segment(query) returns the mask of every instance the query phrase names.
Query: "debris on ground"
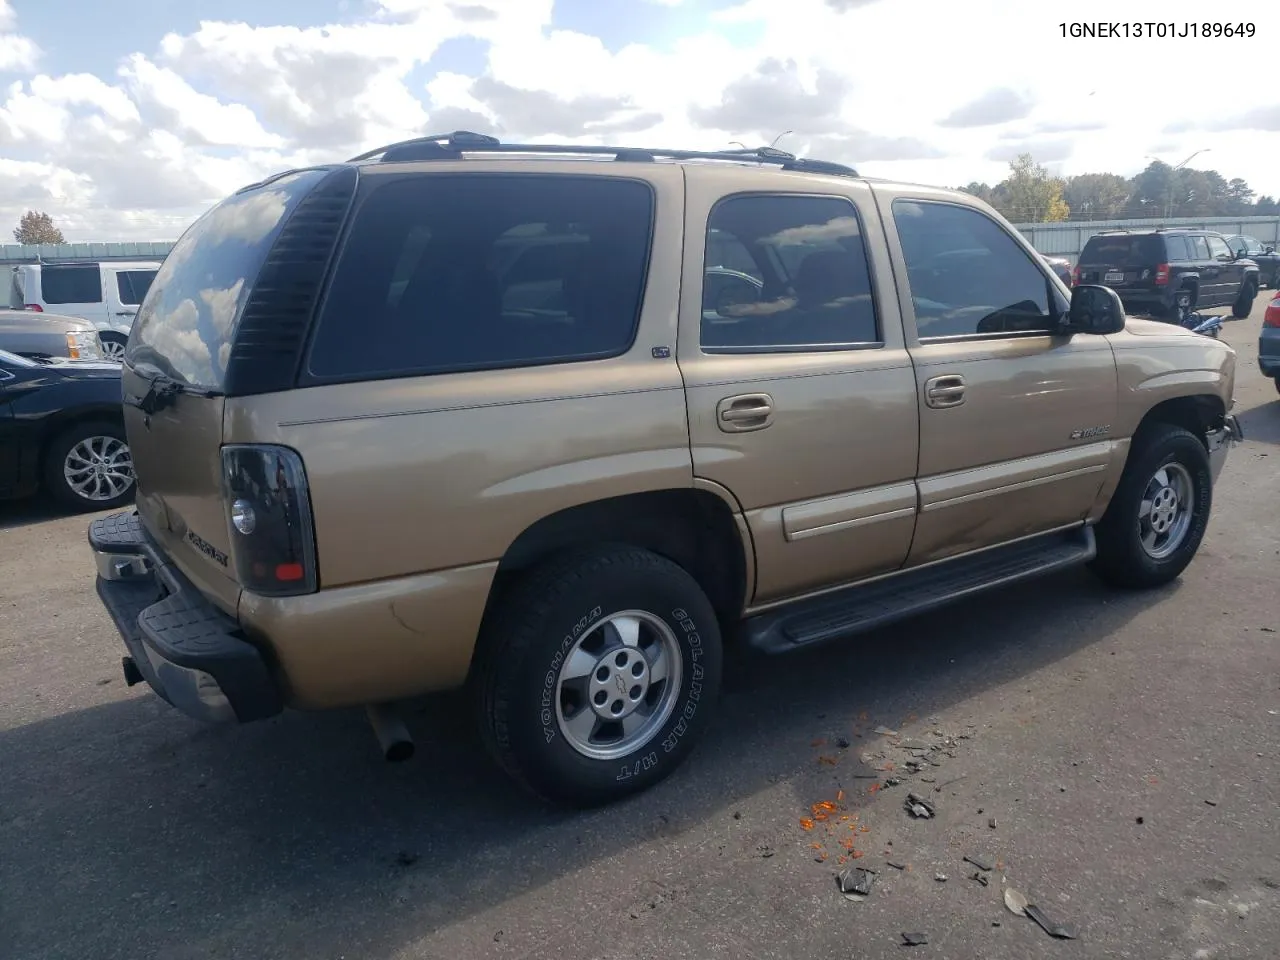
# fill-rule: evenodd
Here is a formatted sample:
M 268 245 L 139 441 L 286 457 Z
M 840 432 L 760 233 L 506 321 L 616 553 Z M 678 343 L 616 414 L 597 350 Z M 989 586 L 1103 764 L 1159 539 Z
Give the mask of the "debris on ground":
M 936 811 L 932 803 L 916 793 L 908 793 L 904 807 L 914 818 L 929 819 L 935 817 Z
M 1019 916 L 1026 916 L 1026 910 L 1028 903 L 1026 897 L 1013 887 L 1006 887 L 1003 894 L 1004 903 L 1009 911 Z
M 886 861 L 887 866 L 902 871 L 906 871 L 907 864 L 894 861 Z
M 988 820 L 988 825 L 990 829 L 997 829 L 997 820 L 994 816 Z
M 774 856 L 775 852 L 769 845 L 762 845 L 757 848 L 757 851 L 762 858 L 770 858 Z
M 864 868 L 851 868 L 840 873 L 836 878 L 838 888 L 845 898 L 852 901 L 858 901 L 865 900 L 869 895 L 876 875 L 874 871 Z
M 1069 927 L 1061 924 L 1057 924 L 1048 918 L 1038 906 L 1029 903 L 1025 908 L 1025 914 L 1038 924 L 1047 934 L 1056 939 L 1063 939 L 1072 940 L 1077 939 L 1076 933 Z
M 1206 799 L 1205 798 L 1204 803 L 1211 807 L 1217 807 L 1217 801 Z
M 895 737 L 899 735 L 898 731 L 893 730 L 883 725 L 880 725 L 875 728 L 873 732 L 879 735 Z
M 984 887 L 988 886 L 990 881 L 988 876 L 980 871 L 976 871 L 971 875 L 970 879 L 974 880 Z
M 732 816 L 734 820 L 741 820 L 742 816 L 741 811 L 735 811 Z
M 1001 921 L 997 920 L 993 920 L 992 922 L 992 926 L 995 927 L 1001 927 Z
M 1139 816 L 1135 818 L 1135 822 L 1139 825 L 1144 824 L 1145 820 L 1143 816 Z
M 980 871 L 990 872 L 993 868 L 993 864 L 990 858 L 979 855 L 966 855 L 963 860 L 977 867 Z
M 846 750 L 850 748 L 851 744 L 849 740 L 843 737 L 838 739 L 836 744 L 838 748 L 842 750 Z
M 909 946 L 928 945 L 928 939 L 927 934 L 918 932 L 903 932 L 901 935 L 905 946 Z

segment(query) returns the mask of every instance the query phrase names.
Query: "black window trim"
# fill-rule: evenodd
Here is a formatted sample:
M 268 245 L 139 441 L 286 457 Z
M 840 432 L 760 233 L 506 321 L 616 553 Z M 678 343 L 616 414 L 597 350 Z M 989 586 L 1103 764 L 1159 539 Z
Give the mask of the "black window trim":
M 783 191 L 766 190 L 762 191 L 743 190 L 721 196 L 708 211 L 702 231 L 703 237 L 702 252 L 703 260 L 699 276 L 698 319 L 698 349 L 705 356 L 828 353 L 865 351 L 885 348 L 884 323 L 878 295 L 878 280 L 874 262 L 868 246 L 866 224 L 854 199 L 839 193 Z M 702 288 L 705 282 L 707 250 L 712 219 L 720 206 L 734 199 L 757 197 L 788 198 L 833 199 L 847 203 L 853 211 L 858 226 L 869 277 L 871 301 L 878 339 L 873 341 L 857 341 L 846 343 L 709 347 L 702 344 Z
M 1063 337 L 1068 335 L 1054 330 L 1038 330 L 964 334 L 927 337 L 920 336 L 913 297 L 911 293 L 909 279 L 904 277 L 908 301 L 911 305 L 911 318 L 916 342 L 921 345 L 1043 338 Z M 916 198 L 904 194 L 893 197 L 890 204 L 890 217 L 894 223 L 894 239 L 905 268 L 906 261 L 892 207 L 899 200 L 915 203 L 923 203 L 969 210 L 985 217 L 1013 241 L 1037 270 L 1048 282 L 1051 278 L 1052 271 L 1041 257 L 1031 257 L 1013 235 L 997 220 L 975 205 L 948 200 Z M 1056 285 L 1047 282 L 1046 295 L 1048 300 L 1052 300 L 1051 292 L 1057 290 Z
M 365 176 L 362 170 L 347 211 L 344 222 L 326 268 L 321 290 L 316 302 L 301 351 L 294 383 L 299 388 L 350 383 L 367 383 L 444 376 L 456 374 L 562 366 L 573 363 L 603 362 L 625 356 L 633 350 L 638 339 L 647 302 L 654 254 L 659 201 L 655 185 L 645 178 L 611 174 L 606 175 L 541 171 L 502 172 L 466 170 L 428 173 L 407 171 Z M 374 193 L 390 184 L 429 176 L 433 179 L 494 177 L 532 179 L 541 178 L 603 180 L 641 184 L 648 190 L 650 198 L 648 237 L 639 288 L 640 294 L 629 337 L 621 349 L 609 353 L 526 360 L 468 364 L 451 364 L 395 371 L 343 374 L 314 374 L 310 367 L 315 338 L 325 311 L 335 276 L 345 254 L 351 233 L 363 206 Z

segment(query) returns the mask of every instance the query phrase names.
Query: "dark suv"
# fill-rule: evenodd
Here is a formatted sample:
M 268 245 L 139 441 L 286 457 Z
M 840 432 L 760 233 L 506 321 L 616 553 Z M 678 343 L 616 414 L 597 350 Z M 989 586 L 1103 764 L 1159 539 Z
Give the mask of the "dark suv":
M 1115 289 L 1128 312 L 1152 314 L 1179 322 L 1196 309 L 1230 306 L 1234 317 L 1248 317 L 1260 284 L 1259 266 L 1253 261 L 1232 252 L 1222 234 L 1196 229 L 1157 229 L 1145 231 L 1110 231 L 1094 235 L 1085 244 L 1074 273 L 1075 284 L 1101 284 Z

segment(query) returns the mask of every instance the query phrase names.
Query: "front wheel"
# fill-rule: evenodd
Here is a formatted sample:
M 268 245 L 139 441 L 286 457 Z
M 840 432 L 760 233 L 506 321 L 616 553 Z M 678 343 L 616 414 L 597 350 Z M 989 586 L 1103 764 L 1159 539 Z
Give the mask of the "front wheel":
M 127 338 L 117 333 L 101 333 L 99 338 L 101 342 L 104 359 L 114 362 L 123 363 Z
M 1191 432 L 1170 424 L 1157 424 L 1141 432 L 1136 438 L 1121 480 L 1097 529 L 1097 554 L 1091 566 L 1095 573 L 1112 585 L 1133 588 L 1147 588 L 1163 585 L 1177 578 L 1195 556 L 1207 527 L 1212 499 L 1212 475 L 1206 446 Z
M 43 466 L 45 486 L 49 494 L 66 507 L 80 511 L 111 509 L 125 504 L 134 496 L 135 482 L 132 460 L 123 426 L 112 422 L 92 421 L 73 425 L 55 437 L 46 448 Z
M 1237 319 L 1244 319 L 1250 316 L 1257 292 L 1257 283 L 1253 280 L 1246 280 L 1242 286 L 1237 299 L 1232 308 L 1232 315 Z
M 473 682 L 482 735 L 491 754 L 512 777 L 543 798 L 573 806 L 594 806 L 640 792 L 668 776 L 688 754 L 710 720 L 720 682 L 722 659 L 719 625 L 712 606 L 694 578 L 673 562 L 642 549 L 619 545 L 563 557 L 538 566 L 496 602 L 482 630 Z

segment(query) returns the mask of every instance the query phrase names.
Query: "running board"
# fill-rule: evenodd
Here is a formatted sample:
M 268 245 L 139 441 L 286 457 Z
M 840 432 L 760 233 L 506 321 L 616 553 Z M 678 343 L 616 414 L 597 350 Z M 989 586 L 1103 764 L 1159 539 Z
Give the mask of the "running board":
M 885 577 L 868 584 L 845 588 L 750 617 L 743 626 L 747 643 L 762 652 L 779 653 L 865 632 L 938 608 L 968 596 L 1089 562 L 1097 554 L 1093 527 L 1083 526 L 1010 544 Z

